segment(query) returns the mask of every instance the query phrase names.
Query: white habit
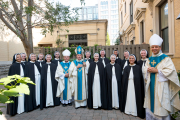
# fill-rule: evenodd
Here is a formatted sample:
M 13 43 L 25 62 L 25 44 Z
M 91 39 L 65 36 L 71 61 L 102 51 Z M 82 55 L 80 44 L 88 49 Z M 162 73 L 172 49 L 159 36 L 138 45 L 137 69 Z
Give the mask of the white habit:
M 134 116 L 137 116 L 137 112 L 136 99 L 135 93 L 134 80 L 133 69 L 131 66 L 131 68 L 128 81 L 127 97 L 126 100 L 125 112 L 126 114 L 130 114 Z
M 24 93 L 19 93 L 21 96 L 18 97 L 18 102 L 17 113 L 20 114 L 24 112 Z M 20 76 L 23 77 L 24 77 L 24 71 L 21 64 L 20 65 Z
M 93 86 L 92 87 L 93 101 L 93 108 L 96 108 L 101 107 L 101 92 L 100 88 L 101 90 L 100 83 L 100 78 L 97 63 L 96 65 L 94 77 Z
M 40 105 L 40 88 L 41 80 L 41 76 L 38 70 L 36 65 L 34 64 L 35 77 L 35 81 L 36 87 L 35 85 L 36 99 L 36 104 L 37 106 Z
M 118 109 L 119 107 L 119 100 L 118 89 L 118 85 L 115 72 L 115 68 L 113 65 L 112 70 L 112 108 Z
M 46 91 L 47 89 L 46 94 L 46 107 L 50 106 L 54 106 L 53 96 L 52 85 L 51 76 L 50 65 L 48 65 L 47 76 L 47 87 Z

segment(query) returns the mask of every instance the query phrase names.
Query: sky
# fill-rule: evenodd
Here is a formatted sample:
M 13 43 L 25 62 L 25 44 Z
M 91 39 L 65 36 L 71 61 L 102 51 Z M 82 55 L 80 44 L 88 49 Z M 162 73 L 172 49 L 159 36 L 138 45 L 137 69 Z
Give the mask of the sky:
M 80 1 L 81 0 L 50 0 L 55 2 L 59 1 L 64 5 L 69 6 L 70 4 L 71 8 L 78 7 L 82 7 Z M 95 6 L 93 5 L 98 4 L 98 0 L 85 0 L 85 6 Z

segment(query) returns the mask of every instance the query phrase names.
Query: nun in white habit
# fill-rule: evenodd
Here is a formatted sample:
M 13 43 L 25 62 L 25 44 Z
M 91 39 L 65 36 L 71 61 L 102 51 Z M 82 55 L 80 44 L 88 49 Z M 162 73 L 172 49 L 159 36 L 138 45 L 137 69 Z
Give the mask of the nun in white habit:
M 110 64 L 107 64 L 105 70 L 106 79 L 107 83 L 108 94 L 107 99 L 108 97 L 108 110 L 111 110 L 113 108 L 118 109 L 120 108 L 121 98 L 120 89 L 121 91 L 121 84 L 122 72 L 121 67 L 118 63 L 114 62 L 116 61 L 116 55 L 112 54 L 110 58 L 111 61 Z
M 26 106 L 25 111 L 28 112 L 37 108 L 38 105 L 39 107 L 40 103 L 40 92 L 41 76 L 41 68 L 38 63 L 34 62 L 36 61 L 36 55 L 33 53 L 31 53 L 29 57 L 30 57 L 30 62 L 28 63 L 27 64 L 25 68 L 25 77 L 29 77 L 36 85 L 33 85 L 29 84 L 30 94 L 31 95 L 25 95 L 25 102 Z
M 132 116 L 137 116 L 143 119 L 144 119 L 145 115 L 145 109 L 143 108 L 144 100 L 144 85 L 143 78 L 142 74 L 141 69 L 137 64 L 136 66 L 136 59 L 135 55 L 131 54 L 129 58 L 129 59 L 130 64 L 129 65 L 125 67 L 123 76 L 122 85 L 122 93 L 123 91 L 122 100 L 122 109 L 121 111 L 127 114 L 134 115 Z
M 96 53 L 94 55 L 94 62 L 91 63 L 89 68 L 88 75 L 88 102 L 87 100 L 88 104 L 88 108 L 93 109 L 91 108 L 97 109 L 101 107 L 103 108 L 104 103 L 104 99 L 106 99 L 103 92 L 105 92 L 104 87 L 105 89 L 104 81 L 105 83 L 104 76 L 104 68 L 103 63 L 98 61 L 99 57 L 99 55 L 100 54 Z
M 12 116 L 18 113 L 19 114 L 23 113 L 24 111 L 25 106 L 24 105 L 24 94 L 22 93 L 18 93 L 22 96 L 16 97 L 10 97 L 10 100 L 12 100 L 15 102 L 12 104 L 13 103 L 7 104 L 7 114 L 12 115 Z M 23 69 L 21 61 L 22 59 L 21 60 L 21 55 L 19 54 L 15 54 L 13 58 L 13 63 L 10 67 L 9 71 L 8 76 L 14 75 L 16 74 L 22 76 L 20 77 L 24 77 L 24 69 Z M 13 82 L 10 84 L 14 84 Z

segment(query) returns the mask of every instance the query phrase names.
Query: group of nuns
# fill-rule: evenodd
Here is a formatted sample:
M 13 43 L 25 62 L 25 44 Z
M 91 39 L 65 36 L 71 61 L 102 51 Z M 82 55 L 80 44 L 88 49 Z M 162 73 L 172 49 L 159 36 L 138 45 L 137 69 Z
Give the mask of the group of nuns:
M 101 50 L 100 53 L 96 53 L 93 55 L 93 59 L 91 59 L 91 53 L 88 51 L 85 52 L 86 68 L 86 73 L 87 107 L 90 109 L 105 109 L 107 110 L 118 109 L 126 114 L 127 114 L 139 117 L 143 119 L 145 118 L 145 109 L 143 108 L 144 98 L 144 89 L 145 85 L 144 80 L 144 69 L 145 63 L 148 59 L 148 52 L 144 49 L 140 50 L 141 60 L 137 61 L 135 54 L 130 54 L 129 51 L 124 51 L 124 59 L 118 58 L 119 54 L 117 50 L 114 50 L 112 55 L 110 56 L 110 60 L 106 57 L 105 50 Z M 28 77 L 37 85 L 28 84 L 30 91 L 30 95 L 21 94 L 21 97 L 11 97 L 10 99 L 14 101 L 14 103 L 7 104 L 7 114 L 13 115 L 31 111 L 39 107 L 40 105 L 40 109 L 46 108 L 52 106 L 56 106 L 60 105 L 60 98 L 56 96 L 58 82 L 55 79 L 55 75 L 58 64 L 63 61 L 60 58 L 60 53 L 56 50 L 54 54 L 55 59 L 53 61 L 51 54 L 46 54 L 44 62 L 44 55 L 40 53 L 36 61 L 36 56 L 33 52 L 29 56 L 28 63 L 26 60 L 26 53 L 15 54 L 13 58 L 13 63 L 9 70 L 9 75 L 13 75 L 17 74 L 23 77 Z M 69 104 L 72 105 L 72 103 Z

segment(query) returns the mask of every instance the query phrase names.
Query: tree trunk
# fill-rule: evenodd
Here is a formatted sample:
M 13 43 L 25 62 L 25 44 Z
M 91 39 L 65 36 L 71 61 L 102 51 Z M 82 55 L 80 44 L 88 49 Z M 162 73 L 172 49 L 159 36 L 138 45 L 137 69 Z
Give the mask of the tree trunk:
M 29 56 L 30 53 L 33 53 L 33 43 L 32 32 L 31 19 L 32 18 L 31 14 L 27 14 L 27 31 L 28 35 L 27 33 L 27 39 L 29 44 L 30 45 L 26 47 L 28 48 L 25 48 L 27 55 Z M 33 0 L 28 0 L 28 7 L 33 7 Z

